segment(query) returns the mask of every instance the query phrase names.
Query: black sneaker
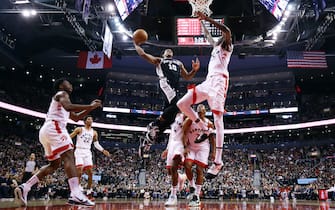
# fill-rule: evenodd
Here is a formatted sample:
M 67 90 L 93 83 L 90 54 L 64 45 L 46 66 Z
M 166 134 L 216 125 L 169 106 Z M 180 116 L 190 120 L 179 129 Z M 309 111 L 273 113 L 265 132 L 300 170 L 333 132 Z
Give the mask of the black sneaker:
M 157 138 L 158 132 L 159 134 L 159 130 L 158 126 L 155 125 L 154 122 L 152 122 L 148 124 L 147 128 L 146 137 L 150 142 L 151 143 L 153 143 Z

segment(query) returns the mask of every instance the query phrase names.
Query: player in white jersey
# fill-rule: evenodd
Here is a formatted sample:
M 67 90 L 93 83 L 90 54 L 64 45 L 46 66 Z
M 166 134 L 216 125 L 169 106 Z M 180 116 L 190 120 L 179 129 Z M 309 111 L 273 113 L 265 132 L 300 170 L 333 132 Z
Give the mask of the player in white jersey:
M 88 115 L 83 118 L 85 126 L 81 127 L 77 127 L 70 135 L 72 139 L 77 136 L 76 140 L 75 153 L 74 151 L 75 159 L 75 163 L 78 170 L 79 180 L 84 172 L 88 175 L 87 191 L 87 195 L 93 200 L 92 193 L 92 182 L 93 174 L 92 170 L 93 164 L 91 146 L 93 142 L 94 147 L 105 155 L 109 157 L 110 153 L 102 147 L 99 143 L 98 138 L 98 133 L 92 128 L 93 116 Z
M 49 162 L 49 164 L 44 166 L 25 183 L 24 183 L 15 189 L 16 193 L 18 193 L 23 205 L 27 206 L 27 196 L 32 186 L 36 184 L 46 176 L 51 174 L 63 165 L 64 170 L 68 178 L 71 193 L 68 202 L 69 204 L 90 206 L 94 206 L 96 204 L 89 200 L 80 190 L 78 176 L 74 161 L 73 147 L 73 143 L 66 128 L 67 123 L 69 118 L 75 121 L 81 119 L 93 110 L 101 106 L 101 100 L 94 100 L 91 104 L 87 105 L 72 104 L 69 97 L 73 89 L 71 83 L 65 79 L 59 79 L 55 81 L 54 85 L 56 93 L 52 98 L 46 118 L 45 122 L 41 128 L 39 134 L 39 139 L 44 148 L 46 158 Z
M 228 66 L 232 54 L 233 48 L 230 29 L 226 25 L 219 23 L 199 12 L 197 12 L 198 18 L 202 21 L 204 20 L 209 22 L 222 31 L 222 36 L 216 44 L 204 25 L 202 25 L 208 41 L 214 46 L 211 55 L 208 67 L 208 73 L 205 81 L 190 90 L 178 101 L 177 105 L 181 111 L 187 115 L 192 121 L 197 123 L 198 127 L 203 129 L 207 129 L 207 124 L 201 120 L 195 111 L 191 107 L 192 104 L 198 104 L 206 99 L 214 115 L 214 122 L 216 130 L 216 156 L 213 164 L 209 169 L 206 176 L 208 178 L 215 178 L 223 167 L 222 158 L 222 151 L 224 139 L 224 128 L 223 119 L 224 107 L 227 94 L 229 77 Z
M 162 158 L 165 159 L 166 157 L 166 168 L 168 169 L 168 173 L 171 177 L 171 192 L 169 197 L 165 204 L 167 206 L 173 206 L 177 205 L 177 197 L 176 192 L 182 190 L 186 178 L 185 174 L 181 174 L 177 171 L 181 166 L 184 160 L 184 154 L 183 156 L 184 151 L 183 136 L 183 131 L 182 127 L 184 122 L 185 117 L 181 112 L 176 115 L 175 121 L 171 125 L 171 132 L 169 138 L 168 144 L 166 150 L 162 154 Z M 177 188 L 179 184 L 179 189 Z
M 216 148 L 215 140 L 214 135 L 209 135 L 209 141 L 205 140 L 199 143 L 195 142 L 199 136 L 203 133 L 203 130 L 199 129 L 195 122 L 188 118 L 184 122 L 183 128 L 184 134 L 183 141 L 184 139 L 184 145 L 188 145 L 185 149 L 185 158 L 184 165 L 186 174 L 190 184 L 191 199 L 188 206 L 193 207 L 200 206 L 200 194 L 203 183 L 203 172 L 205 168 L 207 168 L 209 156 L 211 160 L 214 160 Z M 202 104 L 197 105 L 197 111 L 199 118 L 208 124 L 212 131 L 214 127 L 211 121 L 205 117 L 206 111 L 206 107 Z M 192 167 L 194 165 L 196 165 L 196 181 L 194 181 Z

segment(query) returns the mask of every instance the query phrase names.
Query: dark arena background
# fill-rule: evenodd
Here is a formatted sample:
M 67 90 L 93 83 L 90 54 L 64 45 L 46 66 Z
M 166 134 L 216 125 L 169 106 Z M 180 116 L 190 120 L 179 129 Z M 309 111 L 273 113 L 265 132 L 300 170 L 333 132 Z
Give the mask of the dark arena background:
M 292 209 L 325 210 L 335 209 L 335 23 L 335 2 L 331 0 L 237 0 L 233 1 L 213 0 L 210 7 L 213 19 L 223 22 L 231 29 L 234 49 L 229 66 L 230 78 L 224 117 L 224 133 L 223 168 L 215 179 L 205 179 L 200 196 L 201 203 L 200 207 L 189 207 L 187 198 L 190 193 L 187 182 L 184 189 L 178 192 L 178 205 L 165 208 L 164 203 L 169 197 L 171 182 L 161 155 L 167 144 L 169 132 L 162 136 L 147 150 L 139 150 L 144 139 L 147 124 L 159 117 L 164 106 L 154 66 L 148 63 L 136 53 L 131 36 L 136 29 L 142 28 L 148 32 L 148 41 L 141 45 L 146 52 L 159 57 L 164 49 L 171 48 L 174 52 L 174 57 L 182 61 L 187 69 L 191 70 L 192 60 L 197 57 L 202 65 L 193 80 L 180 80 L 180 97 L 186 93 L 188 84 L 199 84 L 205 80 L 212 47 L 205 40 L 197 23 L 198 19 L 191 17 L 192 9 L 187 0 L 8 0 L 0 0 L 0 11 L 0 209 L 23 210 L 95 209 L 99 210 L 122 209 L 189 209 L 288 210 Z M 91 113 L 94 118 L 93 128 L 98 132 L 100 144 L 112 155 L 108 157 L 92 147 L 94 164 L 93 171 L 93 196 L 97 204 L 93 207 L 68 206 L 69 186 L 63 169 L 59 169 L 33 187 L 28 196 L 28 204 L 25 208 L 14 194 L 14 189 L 21 184 L 27 161 L 31 153 L 35 153 L 38 167 L 47 164 L 38 136 L 53 94 L 53 81 L 64 76 L 73 84 L 72 103 L 87 104 L 97 98 L 103 101 L 103 107 L 95 110 Z M 70 133 L 84 122 L 69 121 L 67 128 Z M 209 23 L 210 33 L 217 39 L 221 34 Z M 207 118 L 214 119 L 206 102 Z M 84 174 L 81 183 L 84 188 L 88 177 Z M 104 48 L 105 56 L 101 56 Z

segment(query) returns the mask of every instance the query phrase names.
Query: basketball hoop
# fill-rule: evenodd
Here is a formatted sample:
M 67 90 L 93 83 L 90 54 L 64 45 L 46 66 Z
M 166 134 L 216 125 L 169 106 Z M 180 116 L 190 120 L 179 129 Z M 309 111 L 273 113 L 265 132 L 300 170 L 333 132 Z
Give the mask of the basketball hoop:
M 197 16 L 194 14 L 199 11 L 200 12 L 204 13 L 205 15 L 209 16 L 213 13 L 212 12 L 209 7 L 212 3 L 213 0 L 188 0 L 188 1 L 192 8 L 192 17 L 193 17 Z

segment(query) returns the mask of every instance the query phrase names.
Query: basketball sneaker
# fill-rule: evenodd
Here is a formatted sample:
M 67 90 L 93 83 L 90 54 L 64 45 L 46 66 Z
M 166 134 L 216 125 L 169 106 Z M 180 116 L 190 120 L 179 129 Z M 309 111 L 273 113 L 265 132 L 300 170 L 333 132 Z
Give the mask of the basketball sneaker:
M 92 189 L 88 189 L 86 193 L 87 196 L 89 200 L 94 201 L 95 201 L 95 198 L 93 196 L 93 190 Z
M 165 206 L 176 206 L 177 204 L 177 196 L 173 195 L 170 195 L 168 199 L 165 203 Z
M 147 128 L 146 137 L 150 142 L 151 144 L 154 143 L 154 142 L 157 138 L 158 132 L 159 134 L 159 130 L 158 126 L 155 125 L 154 122 L 152 122 L 148 124 Z
M 19 198 L 22 202 L 24 206 L 27 206 L 27 198 L 28 192 L 26 189 L 25 191 L 24 184 L 23 184 L 19 185 L 19 186 L 15 188 L 15 192 L 18 196 Z
M 214 163 L 208 170 L 206 175 L 206 179 L 212 179 L 216 177 L 222 169 L 223 168 L 223 164 L 221 163 L 222 164 L 218 164 Z
M 186 198 L 186 199 L 190 201 L 192 199 L 195 192 L 195 188 L 194 187 L 190 187 L 189 189 L 189 193 Z
M 82 194 L 76 195 L 71 195 L 68 200 L 68 204 L 72 205 L 83 206 L 94 206 L 95 204 L 95 203 L 88 199 L 85 195 L 81 193 Z
M 200 199 L 198 195 L 193 195 L 193 196 L 189 203 L 188 204 L 189 207 L 197 207 L 201 205 Z

